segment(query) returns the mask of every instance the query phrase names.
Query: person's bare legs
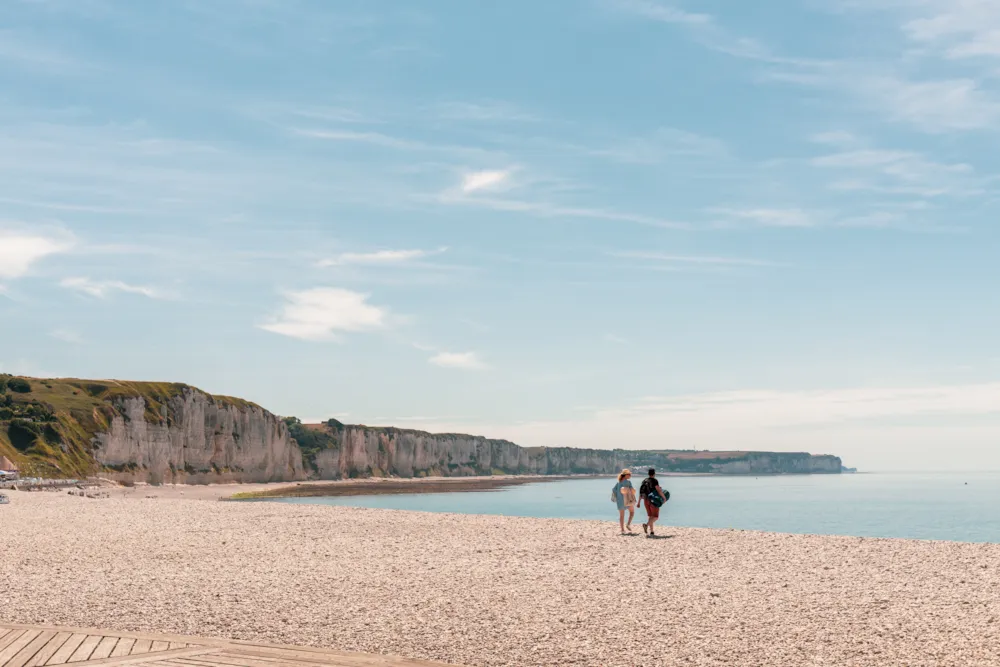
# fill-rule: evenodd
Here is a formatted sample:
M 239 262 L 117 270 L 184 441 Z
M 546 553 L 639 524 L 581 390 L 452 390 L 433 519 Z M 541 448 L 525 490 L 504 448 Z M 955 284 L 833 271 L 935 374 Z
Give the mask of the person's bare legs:
M 649 517 L 647 522 L 649 535 L 654 535 L 654 524 L 658 517 Z
M 624 514 L 625 510 L 623 509 L 619 509 L 619 520 L 621 533 L 625 534 L 624 519 Z
M 635 512 L 635 508 L 633 506 L 629 506 L 628 510 L 629 512 L 629 516 L 628 521 L 626 525 L 626 529 L 631 533 L 631 526 L 634 516 Z

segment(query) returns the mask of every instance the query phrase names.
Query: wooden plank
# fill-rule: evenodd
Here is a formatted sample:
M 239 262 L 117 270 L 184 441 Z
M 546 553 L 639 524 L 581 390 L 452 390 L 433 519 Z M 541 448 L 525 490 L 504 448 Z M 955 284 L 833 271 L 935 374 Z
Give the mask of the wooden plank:
M 40 626 L 8 623 L 4 626 L 19 630 L 54 630 L 70 632 L 75 634 L 107 636 L 108 634 L 122 638 L 144 639 L 152 641 L 173 641 L 185 643 L 190 645 L 229 644 L 229 640 L 214 638 L 195 637 L 168 633 L 159 633 L 155 634 L 139 632 L 123 631 L 108 632 L 104 629 L 89 628 Z
M 0 625 L 0 651 L 12 649 L 21 667 L 46 667 L 65 664 L 71 661 L 83 667 L 96 667 L 101 664 L 140 667 L 314 667 L 318 665 L 349 667 L 445 667 L 444 663 L 341 651 L 312 647 L 296 647 L 255 641 L 202 638 L 181 635 L 128 632 L 113 632 L 57 627 L 42 627 L 18 624 Z M 152 654 L 152 648 L 161 649 L 166 644 L 166 649 Z M 30 638 L 24 639 L 25 633 L 34 633 Z M 11 646 L 19 641 L 16 650 Z M 29 652 L 28 645 L 34 643 Z
M 258 660 L 267 661 L 272 665 L 290 662 L 301 665 L 342 665 L 354 667 L 393 667 L 414 666 L 441 667 L 443 663 L 416 661 L 408 661 L 402 658 L 372 654 L 326 651 L 321 652 L 303 651 L 293 648 L 284 648 L 248 649 L 244 647 L 234 647 L 218 653 L 223 656 L 251 657 Z
M 41 631 L 33 640 L 5 664 L 4 667 L 22 667 L 28 663 L 57 633 L 50 631 Z
M 244 658 L 240 659 L 223 657 L 217 654 L 206 654 L 206 655 L 189 658 L 174 658 L 167 662 L 168 667 L 278 667 L 279 665 L 283 667 L 309 667 L 292 663 L 260 662 L 250 658 Z
M 177 658 L 171 659 L 172 667 L 293 667 L 311 667 L 307 664 L 281 661 L 268 661 L 248 656 L 235 657 L 218 653 L 213 653 L 201 656 L 186 658 Z
M 42 632 L 38 630 L 31 630 L 24 632 L 18 637 L 4 648 L 0 650 L 0 666 L 2 666 L 16 655 L 27 646 Z
M 119 639 L 118 637 L 110 636 L 105 636 L 100 642 L 89 658 L 89 660 L 98 660 L 110 657 Z
M 44 664 L 49 665 L 56 665 L 65 664 L 80 645 L 85 640 L 88 635 L 76 633 L 71 636 L 55 654 Z
M 79 667 L 96 667 L 104 665 L 141 665 L 145 667 L 152 662 L 169 659 L 175 657 L 185 657 L 199 655 L 218 650 L 218 647 L 191 647 L 177 650 L 155 653 L 148 653 L 118 657 L 113 657 L 97 660 L 92 660 Z
M 172 648 L 181 648 L 184 646 L 172 646 L 170 642 L 166 641 L 153 641 L 149 652 L 158 652 L 168 650 Z
M 71 663 L 87 661 L 91 655 L 103 638 L 101 635 L 88 635 L 69 659 L 67 662 Z
M 73 634 L 69 632 L 57 632 L 54 636 L 29 662 L 25 667 L 41 667 L 47 663 L 52 657 Z
M 123 657 L 128 656 L 136 640 L 132 638 L 123 637 L 119 639 L 117 644 L 110 657 Z
M 137 639 L 129 655 L 135 655 L 144 654 L 149 652 L 153 641 L 146 639 Z
M 0 650 L 4 649 L 12 643 L 16 641 L 20 637 L 29 630 L 16 630 L 10 633 L 9 633 L 0 640 Z

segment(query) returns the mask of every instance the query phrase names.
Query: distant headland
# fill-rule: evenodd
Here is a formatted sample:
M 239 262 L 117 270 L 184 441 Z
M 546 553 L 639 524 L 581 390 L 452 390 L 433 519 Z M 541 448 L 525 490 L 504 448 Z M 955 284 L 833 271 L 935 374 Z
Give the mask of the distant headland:
M 545 475 L 612 474 L 624 467 L 655 467 L 662 472 L 745 475 L 790 474 L 840 474 L 844 469 L 838 456 L 786 452 L 594 449 L 563 447 L 522 447 L 509 441 L 464 434 L 433 434 L 415 430 L 345 424 L 333 419 L 320 424 L 305 424 L 293 417 L 279 417 L 258 405 L 239 398 L 211 395 L 185 384 L 107 380 L 46 379 L 0 375 L 0 453 L 18 464 L 23 476 L 68 477 L 102 476 L 124 482 L 175 483 L 266 482 L 377 477 L 456 477 L 480 475 Z

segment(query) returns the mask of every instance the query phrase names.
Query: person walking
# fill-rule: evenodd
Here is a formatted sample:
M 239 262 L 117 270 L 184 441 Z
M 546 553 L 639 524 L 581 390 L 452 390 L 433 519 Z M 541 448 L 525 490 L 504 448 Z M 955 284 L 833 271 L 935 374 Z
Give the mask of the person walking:
M 613 490 L 613 498 L 616 502 L 619 513 L 619 522 L 621 534 L 626 534 L 626 530 L 631 533 L 631 524 L 634 516 L 637 503 L 634 488 L 630 482 L 631 472 L 627 469 L 623 469 L 618 477 L 618 481 Z M 624 515 L 627 508 L 629 515 L 627 525 L 625 522 Z
M 640 487 L 640 499 L 643 503 L 648 517 L 647 522 L 642 524 L 643 530 L 650 537 L 655 537 L 654 525 L 659 516 L 659 511 L 660 507 L 669 497 L 668 493 L 664 492 L 655 476 L 656 470 L 651 467 L 648 471 L 648 476 L 642 483 Z

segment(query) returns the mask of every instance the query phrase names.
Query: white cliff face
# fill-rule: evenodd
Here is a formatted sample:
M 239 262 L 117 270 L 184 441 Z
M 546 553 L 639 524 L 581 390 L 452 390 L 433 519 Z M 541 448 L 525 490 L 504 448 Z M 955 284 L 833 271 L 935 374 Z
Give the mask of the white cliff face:
M 841 461 L 838 457 L 827 455 L 812 455 L 804 453 L 751 453 L 744 459 L 716 464 L 712 464 L 712 471 L 725 474 L 839 474 L 841 470 Z
M 568 448 L 524 448 L 508 441 L 458 434 L 432 434 L 404 429 L 347 426 L 333 430 L 335 444 L 315 455 L 316 472 L 321 479 L 333 479 L 387 475 L 405 477 L 434 476 L 456 476 L 499 473 L 510 474 L 612 474 L 629 465 L 654 466 L 663 471 L 689 471 L 686 467 L 671 461 L 668 453 L 615 450 L 595 450 Z M 840 459 L 833 456 L 815 456 L 804 453 L 779 453 L 754 452 L 731 460 L 705 461 L 704 468 L 693 471 L 721 474 L 765 474 L 840 473 Z
M 348 426 L 341 431 L 338 446 L 319 452 L 316 457 L 317 472 L 321 478 L 331 479 L 377 475 L 393 475 L 404 477 L 440 475 L 453 476 L 489 474 L 494 472 L 532 474 L 604 473 L 614 472 L 617 461 L 614 452 L 557 448 L 523 448 L 511 442 L 467 435 L 435 434 L 397 429 L 376 429 Z
M 116 413 L 107 432 L 98 434 L 94 440 L 95 458 L 99 464 L 116 470 L 110 476 L 133 481 L 192 483 L 216 481 L 256 482 L 297 480 L 305 478 L 301 452 L 289 435 L 285 424 L 276 416 L 256 406 L 235 404 L 214 398 L 195 390 L 187 390 L 165 402 L 162 424 L 147 422 L 145 398 L 136 397 L 125 398 L 115 402 Z

